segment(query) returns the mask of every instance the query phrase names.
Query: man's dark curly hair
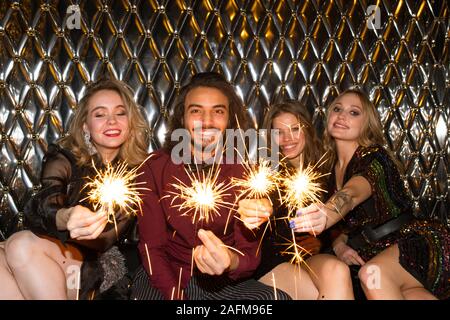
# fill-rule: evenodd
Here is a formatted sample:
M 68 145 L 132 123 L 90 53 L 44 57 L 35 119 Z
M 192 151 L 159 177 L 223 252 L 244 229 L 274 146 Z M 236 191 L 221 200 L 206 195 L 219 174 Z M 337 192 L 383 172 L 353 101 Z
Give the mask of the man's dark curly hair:
M 167 150 L 171 151 L 174 146 L 180 142 L 178 141 L 171 141 L 172 132 L 177 129 L 184 128 L 185 99 L 188 93 L 192 90 L 199 87 L 215 88 L 219 90 L 228 98 L 229 104 L 229 121 L 226 129 L 235 129 L 240 128 L 244 130 L 248 130 L 249 123 L 246 111 L 240 98 L 237 94 L 234 88 L 221 74 L 214 72 L 204 72 L 196 74 L 192 77 L 189 83 L 181 88 L 179 93 L 171 110 L 170 115 L 168 130 L 165 137 L 165 141 L 163 147 Z

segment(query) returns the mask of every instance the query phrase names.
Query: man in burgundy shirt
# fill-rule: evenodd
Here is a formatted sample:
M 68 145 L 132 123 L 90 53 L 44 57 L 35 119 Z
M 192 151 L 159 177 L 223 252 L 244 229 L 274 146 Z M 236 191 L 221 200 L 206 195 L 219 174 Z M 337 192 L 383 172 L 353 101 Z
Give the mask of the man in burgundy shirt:
M 190 83 L 181 89 L 171 117 L 169 128 L 164 147 L 154 153 L 150 159 L 142 166 L 139 182 L 146 182 L 145 187 L 150 189 L 143 193 L 142 215 L 137 216 L 140 238 L 139 250 L 144 268 L 135 276 L 131 299 L 274 299 L 274 289 L 250 278 L 260 261 L 257 251 L 260 239 L 238 219 L 234 217 L 236 211 L 231 209 L 236 202 L 238 191 L 234 186 L 224 192 L 221 201 L 228 204 L 218 207 L 218 213 L 213 213 L 207 218 L 181 207 L 184 201 L 179 197 L 180 191 L 174 186 L 182 183 L 188 186 L 192 185 L 190 176 L 201 177 L 214 169 L 220 169 L 215 185 L 229 183 L 232 177 L 243 177 L 243 167 L 231 159 L 224 159 L 223 163 L 210 165 L 213 158 L 217 159 L 224 154 L 220 142 L 226 129 L 246 128 L 247 124 L 244 108 L 233 87 L 218 73 L 200 73 L 193 77 Z M 173 131 L 184 128 L 189 138 L 188 154 L 181 154 L 184 162 L 180 163 L 178 155 L 173 152 L 179 141 L 173 141 Z M 278 292 L 277 299 L 286 298 L 283 292 Z M 186 160 L 192 160 L 193 164 L 188 165 Z M 208 149 L 211 145 L 216 148 Z

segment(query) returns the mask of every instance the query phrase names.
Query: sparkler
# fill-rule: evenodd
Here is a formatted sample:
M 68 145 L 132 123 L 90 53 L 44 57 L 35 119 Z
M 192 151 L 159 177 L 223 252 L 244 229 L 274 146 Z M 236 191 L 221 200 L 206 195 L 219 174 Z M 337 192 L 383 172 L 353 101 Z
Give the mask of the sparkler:
M 87 198 L 93 204 L 94 210 L 99 211 L 107 215 L 109 222 L 114 222 L 117 235 L 117 226 L 115 216 L 115 208 L 119 207 L 119 210 L 124 212 L 129 215 L 137 213 L 137 208 L 141 209 L 142 200 L 140 196 L 140 190 L 150 190 L 147 188 L 138 187 L 146 182 L 139 183 L 135 182 L 136 177 L 140 175 L 137 172 L 139 166 L 129 170 L 127 163 L 124 162 L 114 167 L 109 162 L 104 170 L 99 170 L 93 165 L 96 175 L 94 178 L 89 178 L 90 180 L 85 187 L 89 189 Z
M 283 253 L 283 254 L 287 254 L 292 256 L 291 260 L 290 261 L 291 264 L 295 264 L 300 266 L 302 263 L 306 263 L 304 257 L 308 255 L 308 254 L 307 250 L 302 247 L 297 243 L 295 234 L 293 230 L 291 230 L 292 238 L 292 240 L 288 240 L 288 245 L 289 245 Z
M 307 165 L 306 169 L 300 160 L 300 167 L 295 171 L 288 172 L 282 182 L 283 186 L 285 189 L 285 193 L 281 200 L 286 204 L 289 212 L 294 212 L 312 202 L 314 203 L 321 202 L 319 196 L 321 192 L 325 192 L 325 190 L 320 187 L 319 179 L 326 175 L 321 173 L 316 170 L 317 166 Z
M 290 214 L 312 202 L 312 203 L 321 202 L 319 197 L 321 192 L 326 192 L 320 185 L 319 179 L 329 174 L 323 174 L 316 169 L 323 165 L 326 161 L 322 161 L 325 155 L 318 161 L 317 165 L 307 165 L 306 168 L 303 164 L 302 157 L 300 157 L 300 164 L 298 169 L 294 171 L 287 171 L 286 175 L 282 182 L 285 191 L 284 195 L 281 199 L 282 203 L 285 203 L 288 209 L 288 214 L 286 219 L 290 220 Z M 297 243 L 294 230 L 291 230 L 292 239 L 284 253 L 292 255 L 291 263 L 299 265 L 305 263 L 304 256 L 308 255 L 308 252 Z
M 267 198 L 273 206 L 270 194 L 276 190 L 281 198 L 281 194 L 279 188 L 279 184 L 281 177 L 279 171 L 273 169 L 270 161 L 263 159 L 260 160 L 258 165 L 251 165 L 248 160 L 242 162 L 245 171 L 242 179 L 234 177 L 232 181 L 235 186 L 239 187 L 241 191 L 236 200 L 237 203 L 240 198 L 247 198 L 260 199 Z M 266 226 L 263 235 L 264 235 L 270 224 L 270 219 L 269 222 Z M 259 244 L 257 252 L 259 252 L 261 243 Z M 237 218 L 245 223 L 245 221 Z
M 244 253 L 243 253 L 237 249 L 233 247 L 223 244 L 222 244 L 219 246 L 227 248 L 241 255 L 241 256 L 245 256 Z
M 150 275 L 152 275 L 152 267 L 149 253 L 147 243 L 144 243 L 146 254 L 148 264 L 149 268 Z
M 277 300 L 278 300 L 277 291 L 276 287 L 275 276 L 273 272 L 272 273 L 272 280 L 274 291 L 274 299 Z
M 247 198 L 254 198 L 258 199 L 262 198 L 266 198 L 270 201 L 270 194 L 276 190 L 280 194 L 278 186 L 280 179 L 280 175 L 279 171 L 272 169 L 270 161 L 264 159 L 259 161 L 259 165 L 252 166 L 247 160 L 242 162 L 245 172 L 243 178 L 232 178 L 233 184 L 241 189 L 241 192 L 238 198 L 245 196 Z
M 180 267 L 179 275 L 178 288 L 177 293 L 177 297 L 180 298 L 180 293 L 182 297 L 182 292 L 180 291 L 181 289 L 182 271 L 182 268 Z
M 186 169 L 186 172 L 189 178 L 189 182 L 185 183 L 177 178 L 178 183 L 171 184 L 178 192 L 168 192 L 174 196 L 171 202 L 171 206 L 178 208 L 179 211 L 185 211 L 182 215 L 192 215 L 192 223 L 194 224 L 203 220 L 207 223 L 216 216 L 220 216 L 219 209 L 223 207 L 227 208 L 231 208 L 233 204 L 225 201 L 224 197 L 231 195 L 226 192 L 233 187 L 231 181 L 227 182 L 223 181 L 219 183 L 218 178 L 221 168 L 212 166 L 206 175 L 202 170 L 196 175 L 190 170 Z M 176 199 L 182 199 L 182 204 L 173 204 Z
M 78 270 L 77 273 L 77 287 L 76 298 L 77 302 L 79 300 L 79 296 L 81 287 L 81 270 Z

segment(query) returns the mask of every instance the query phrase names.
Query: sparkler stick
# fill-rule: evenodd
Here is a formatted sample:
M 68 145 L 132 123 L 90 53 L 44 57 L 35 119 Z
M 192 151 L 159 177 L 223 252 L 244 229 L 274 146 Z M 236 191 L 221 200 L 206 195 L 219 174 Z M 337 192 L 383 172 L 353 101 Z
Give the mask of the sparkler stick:
M 180 298 L 180 294 L 181 294 L 180 290 L 181 286 L 182 268 L 180 266 L 179 277 L 178 288 L 177 293 L 177 297 Z
M 191 276 L 193 275 L 194 261 L 194 256 L 195 248 L 192 248 L 191 263 Z
M 152 269 L 150 257 L 147 245 L 147 243 L 144 243 L 147 259 L 147 263 L 148 261 L 150 275 L 152 275 Z
M 306 250 L 297 243 L 294 231 L 292 229 L 291 231 L 292 241 L 291 239 L 287 239 L 287 243 L 288 247 L 286 249 L 283 253 L 284 254 L 292 255 L 292 257 L 290 261 L 291 264 L 295 264 L 300 265 L 305 262 L 304 258 L 303 257 L 307 254 L 307 250 Z
M 274 299 L 277 300 L 278 300 L 277 293 L 275 278 L 275 276 L 273 272 L 272 273 L 272 279 L 274 291 Z
M 79 300 L 79 296 L 81 284 L 81 269 L 78 269 L 77 272 L 78 272 L 77 277 L 77 287 L 76 300 Z
M 298 300 L 298 296 L 297 283 L 297 277 L 294 276 L 294 282 L 295 296 L 295 300 Z M 301 279 L 301 270 L 299 269 L 298 271 L 299 275 L 299 279 Z
M 244 256 L 244 253 L 243 253 L 237 249 L 233 247 L 223 244 L 219 245 L 222 247 L 225 247 L 231 250 L 236 252 L 242 256 Z

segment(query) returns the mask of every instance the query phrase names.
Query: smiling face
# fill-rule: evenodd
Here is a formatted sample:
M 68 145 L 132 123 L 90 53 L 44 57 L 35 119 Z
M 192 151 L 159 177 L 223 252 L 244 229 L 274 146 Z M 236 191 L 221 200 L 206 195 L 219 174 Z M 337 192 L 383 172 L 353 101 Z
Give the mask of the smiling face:
M 225 132 L 229 118 L 229 102 L 227 97 L 218 89 L 209 87 L 196 87 L 188 92 L 185 99 L 184 108 L 184 126 L 190 133 L 195 145 L 203 147 L 216 144 L 219 140 L 221 135 Z
M 347 141 L 358 142 L 361 135 L 365 119 L 362 104 L 360 98 L 355 94 L 349 93 L 342 96 L 330 107 L 327 124 L 327 129 L 330 136 L 337 140 L 342 140 Z
M 88 112 L 85 124 L 83 126 L 83 130 L 90 133 L 91 140 L 104 161 L 111 161 L 118 153 L 122 145 L 128 137 L 129 133 L 129 118 L 128 111 L 124 104 L 120 95 L 115 90 L 101 90 L 92 95 L 88 103 Z
M 274 138 L 274 142 L 278 145 L 283 156 L 290 160 L 297 159 L 295 158 L 299 157 L 303 150 L 305 145 L 305 136 L 303 131 L 301 127 L 301 124 L 295 115 L 291 113 L 284 112 L 273 118 L 272 125 L 272 129 L 277 129 L 279 134 L 275 134 Z

